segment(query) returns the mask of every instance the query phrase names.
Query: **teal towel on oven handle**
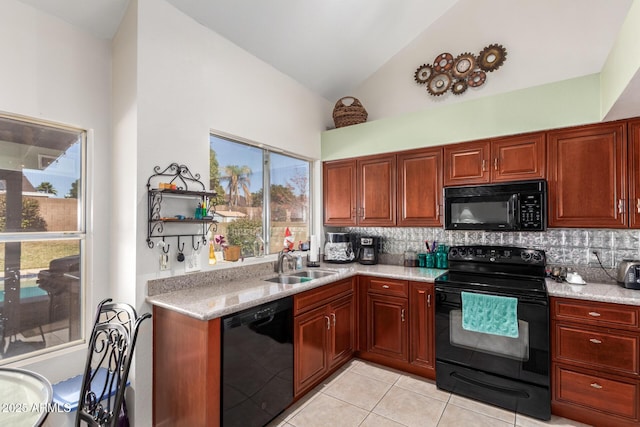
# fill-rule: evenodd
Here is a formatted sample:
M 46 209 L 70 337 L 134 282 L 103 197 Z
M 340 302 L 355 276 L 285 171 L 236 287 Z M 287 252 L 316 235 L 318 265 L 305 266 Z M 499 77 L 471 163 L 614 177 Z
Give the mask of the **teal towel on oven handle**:
M 514 338 L 518 338 L 517 298 L 466 292 L 461 292 L 462 302 L 462 326 L 465 330 L 502 336 Z

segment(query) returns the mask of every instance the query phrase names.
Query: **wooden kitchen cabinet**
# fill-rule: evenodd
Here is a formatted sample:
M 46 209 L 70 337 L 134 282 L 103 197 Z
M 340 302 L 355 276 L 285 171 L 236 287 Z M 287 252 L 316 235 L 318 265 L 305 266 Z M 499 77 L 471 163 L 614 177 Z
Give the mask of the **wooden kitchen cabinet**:
M 294 296 L 294 397 L 299 397 L 329 375 L 342 364 L 350 359 L 355 349 L 355 306 L 353 289 L 354 285 L 353 278 L 341 281 L 302 293 Z
M 532 133 L 450 145 L 444 147 L 444 184 L 448 186 L 492 183 L 540 179 L 545 179 L 546 151 L 546 140 L 544 132 Z
M 408 334 L 409 330 L 408 289 L 408 283 L 405 281 L 374 277 L 364 277 L 363 282 L 366 289 L 366 307 L 365 311 L 366 339 L 366 351 L 371 354 L 375 354 L 400 361 L 408 361 Z
M 398 215 L 397 226 L 417 226 L 438 227 L 442 226 L 440 211 L 442 204 L 442 190 L 443 186 L 442 169 L 442 147 L 401 152 L 397 156 L 397 209 Z
M 485 184 L 490 182 L 490 157 L 491 151 L 490 144 L 490 140 L 484 140 L 450 145 L 444 146 L 444 185 L 448 186 L 478 184 Z
M 547 133 L 548 143 L 548 226 L 555 227 L 627 228 L 627 157 L 626 122 L 612 122 L 551 131 Z
M 491 140 L 491 182 L 501 182 L 542 179 L 546 178 L 546 136 L 543 131 L 534 133 L 504 137 Z
M 631 228 L 640 228 L 640 119 L 634 119 L 628 122 L 627 132 L 628 138 L 628 149 L 629 163 L 628 167 L 629 185 L 629 222 Z
M 153 425 L 190 426 L 218 426 L 220 421 L 221 341 L 220 318 L 207 321 L 198 320 L 174 311 L 153 306 Z
M 552 413 L 597 426 L 637 426 L 640 421 L 640 351 L 640 307 L 563 298 L 551 297 Z
M 396 222 L 396 154 L 386 154 L 339 161 L 323 162 L 323 176 L 324 224 L 332 226 L 393 226 Z
M 409 312 L 411 321 L 409 334 L 410 344 L 410 364 L 430 370 L 434 378 L 435 376 L 435 314 L 434 309 L 435 303 L 434 284 L 421 282 L 409 282 Z
M 352 159 L 348 160 L 332 161 L 323 163 L 323 192 L 324 224 L 335 226 L 353 226 L 357 225 L 357 217 L 356 213 L 357 209 L 356 196 L 357 187 L 356 183 L 357 175 L 356 170 L 357 166 L 355 160 Z

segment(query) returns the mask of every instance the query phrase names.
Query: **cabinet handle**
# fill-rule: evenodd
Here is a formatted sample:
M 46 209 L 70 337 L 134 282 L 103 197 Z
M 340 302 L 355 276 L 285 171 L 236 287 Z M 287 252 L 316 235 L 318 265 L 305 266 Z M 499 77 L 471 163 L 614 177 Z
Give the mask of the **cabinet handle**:
M 402 309 L 401 312 L 401 321 L 404 322 L 405 322 L 405 309 Z
M 601 315 L 600 313 L 596 312 L 592 312 L 594 311 L 588 313 L 588 314 L 593 317 L 600 317 Z
M 324 316 L 325 320 L 326 318 L 327 326 L 327 330 L 330 330 L 330 318 L 328 316 Z
M 589 341 L 592 343 L 597 344 L 601 344 L 602 342 L 603 341 L 593 338 L 592 337 Z
M 357 208 L 353 207 L 355 208 L 352 208 L 352 218 L 355 217 L 357 217 Z
M 498 168 L 498 158 L 495 158 L 494 161 L 494 168 L 497 172 Z
M 482 161 L 482 172 L 486 172 L 486 161 L 484 158 Z
M 332 319 L 332 322 L 335 327 L 336 324 L 336 317 L 335 313 L 331 313 L 330 315 Z
M 431 307 L 431 294 L 428 294 L 427 297 L 427 307 Z
M 391 288 L 389 287 L 391 286 L 384 284 L 386 285 L 382 285 L 382 288 L 387 289 Z
M 623 204 L 623 199 L 619 199 L 618 204 L 618 213 L 622 214 L 623 212 L 623 208 L 624 208 Z
M 603 387 L 603 386 L 597 383 L 591 383 L 590 386 L 596 389 L 602 389 Z
M 637 201 L 637 206 L 636 204 L 637 209 L 637 213 L 640 213 L 640 198 L 638 198 Z

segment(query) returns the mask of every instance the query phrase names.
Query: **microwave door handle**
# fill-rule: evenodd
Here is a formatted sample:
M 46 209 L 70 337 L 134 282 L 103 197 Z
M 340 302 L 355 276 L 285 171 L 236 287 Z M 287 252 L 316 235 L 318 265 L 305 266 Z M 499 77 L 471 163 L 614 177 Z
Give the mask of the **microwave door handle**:
M 520 219 L 518 214 L 519 210 L 518 202 L 519 198 L 517 194 L 513 194 L 510 198 L 509 205 L 509 210 L 510 210 L 509 214 L 512 219 L 512 223 L 511 225 L 513 229 L 519 228 L 520 223 Z

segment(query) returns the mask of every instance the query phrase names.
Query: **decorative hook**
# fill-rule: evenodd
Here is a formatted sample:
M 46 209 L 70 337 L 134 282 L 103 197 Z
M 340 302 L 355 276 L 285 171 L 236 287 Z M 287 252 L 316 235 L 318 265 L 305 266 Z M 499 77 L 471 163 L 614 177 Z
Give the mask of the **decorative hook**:
M 185 250 L 184 249 L 185 244 L 183 241 L 181 246 L 180 241 L 180 236 L 178 236 L 178 252 L 181 253 Z
M 195 241 L 193 234 L 192 237 L 192 248 L 197 252 L 200 247 L 200 242 L 198 239 L 197 244 L 196 246 Z
M 165 244 L 165 239 L 166 238 L 162 237 L 162 241 L 158 243 L 158 245 L 162 250 L 164 254 L 168 254 L 170 249 L 170 244 L 166 243 Z M 166 247 L 166 251 L 165 249 Z

